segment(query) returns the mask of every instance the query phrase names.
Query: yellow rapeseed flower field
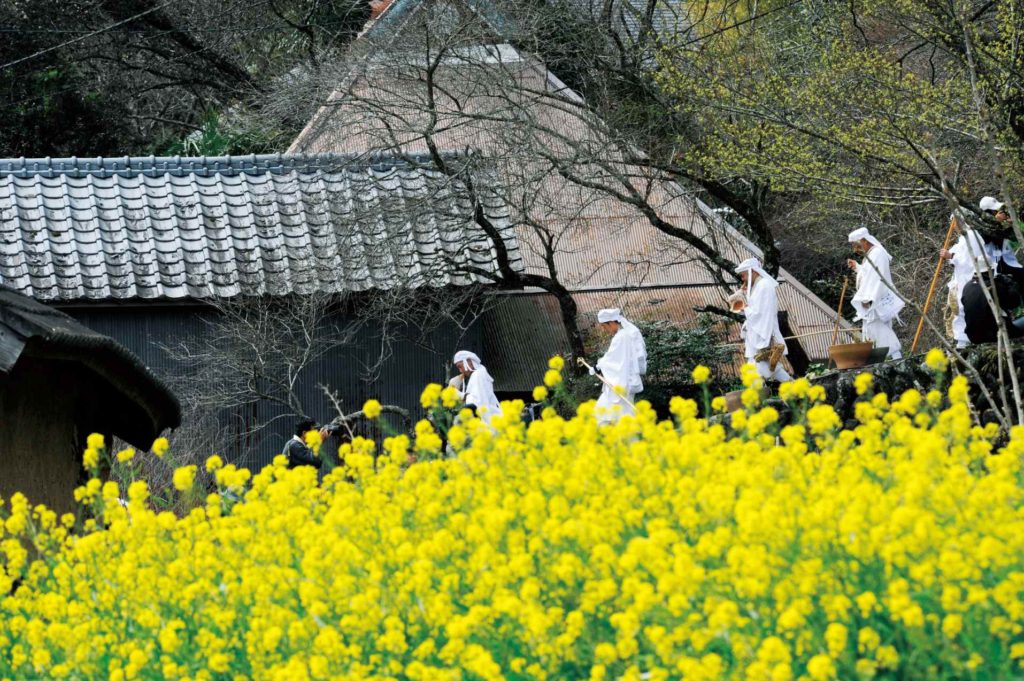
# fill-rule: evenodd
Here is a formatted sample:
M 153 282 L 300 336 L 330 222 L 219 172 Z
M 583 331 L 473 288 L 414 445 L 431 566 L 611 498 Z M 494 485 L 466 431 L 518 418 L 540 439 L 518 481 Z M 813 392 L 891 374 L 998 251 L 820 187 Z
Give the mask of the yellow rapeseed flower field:
M 185 517 L 151 510 L 144 481 L 123 490 L 94 478 L 75 494 L 96 519 L 80 527 L 16 495 L 5 504 L 1 550 L 5 559 L 0 640 L 0 676 L 8 678 L 197 679 L 758 679 L 1011 679 L 1024 675 L 1024 523 L 1021 459 L 1024 429 L 1017 429 L 994 451 L 995 429 L 972 426 L 964 379 L 956 379 L 941 399 L 910 393 L 891 400 L 864 381 L 856 428 L 843 430 L 837 416 L 805 380 L 784 390 L 798 421 L 782 425 L 777 409 L 760 406 L 754 384 L 744 410 L 706 421 L 692 400 L 673 400 L 673 420 L 659 421 L 646 403 L 614 425 L 598 427 L 589 402 L 568 420 L 548 409 L 541 420 L 525 425 L 513 403 L 489 427 L 465 414 L 449 438 L 455 456 L 420 450 L 404 435 L 389 438 L 378 453 L 372 442 L 358 439 L 339 452 L 345 464 L 319 482 L 313 468 L 288 469 L 281 459 L 255 475 L 212 460 L 218 491 Z M 415 431 L 422 448 L 437 450 L 442 440 L 425 421 Z M 195 468 L 175 476 L 180 488 L 192 486 Z M 437 404 L 442 392 L 432 387 L 423 403 Z M 103 443 L 90 440 L 91 460 Z

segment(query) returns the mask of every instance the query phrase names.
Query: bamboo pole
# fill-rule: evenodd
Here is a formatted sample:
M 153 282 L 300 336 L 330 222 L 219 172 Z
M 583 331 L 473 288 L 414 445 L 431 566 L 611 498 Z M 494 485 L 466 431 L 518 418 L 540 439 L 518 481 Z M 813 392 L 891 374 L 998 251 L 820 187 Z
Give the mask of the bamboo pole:
M 837 332 L 832 329 L 826 329 L 787 337 L 785 337 L 785 340 L 790 340 L 830 333 L 834 333 L 832 343 L 834 345 L 839 331 L 852 335 L 856 332 L 851 329 L 839 329 Z
M 599 380 L 612 389 L 613 393 L 633 409 L 635 414 L 636 409 L 635 405 L 624 395 L 616 391 L 616 387 L 601 374 L 595 371 L 595 375 L 599 378 Z M 594 368 L 583 358 L 579 357 L 577 360 L 578 364 L 585 367 L 589 370 Z
M 822 330 L 816 331 L 785 337 L 784 340 L 791 340 L 814 336 L 833 333 L 833 329 L 826 329 Z M 840 329 L 841 332 L 848 334 L 852 336 L 857 332 L 851 329 Z M 738 348 L 744 345 L 741 343 L 731 343 L 724 346 L 725 347 L 734 347 Z
M 841 313 L 845 299 L 845 294 L 847 290 L 849 277 L 848 276 L 844 276 L 843 286 L 841 292 L 841 294 L 837 308 L 835 325 L 831 342 L 832 345 L 835 345 L 839 334 L 841 320 L 842 318 Z
M 911 355 L 916 351 L 923 329 L 925 321 L 925 317 L 928 312 L 942 268 L 943 262 L 942 256 L 940 255 L 938 261 L 922 311 L 921 317 L 915 333 L 910 352 Z M 943 246 L 943 251 L 949 248 L 950 241 L 957 225 L 957 221 L 955 213 L 951 217 L 950 223 Z

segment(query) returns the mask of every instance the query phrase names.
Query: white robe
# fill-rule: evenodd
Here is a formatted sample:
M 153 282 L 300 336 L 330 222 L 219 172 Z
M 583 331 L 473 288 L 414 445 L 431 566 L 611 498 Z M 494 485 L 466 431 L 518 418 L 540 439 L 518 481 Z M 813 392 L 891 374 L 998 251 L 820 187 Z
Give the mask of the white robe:
M 486 423 L 490 424 L 493 417 L 502 415 L 502 408 L 494 392 L 493 385 L 495 383 L 484 365 L 478 365 L 471 374 L 465 384 L 465 389 L 462 395 L 465 404 L 476 407 L 478 416 Z
M 974 276 L 975 272 L 974 258 L 986 255 L 990 267 L 994 267 L 998 259 L 1002 257 L 1002 253 L 994 253 L 992 249 L 984 243 L 980 235 L 974 230 L 967 229 L 949 250 L 951 254 L 950 263 L 953 268 L 953 274 L 948 285 L 949 289 L 955 291 L 955 299 L 957 303 L 957 313 L 952 322 L 953 337 L 959 348 L 965 346 L 969 343 L 966 333 L 966 324 L 963 307 L 961 300 L 964 288 Z
M 755 362 L 754 358 L 758 351 L 768 348 L 773 343 L 785 345 L 785 340 L 778 323 L 778 302 L 777 293 L 778 281 L 760 276 L 752 287 L 743 311 L 746 319 L 741 329 L 741 337 L 744 341 L 746 359 L 755 365 L 762 378 L 783 381 L 792 380 L 780 362 L 773 371 L 767 362 Z M 788 355 L 788 347 L 784 351 L 784 355 Z
M 878 347 L 888 347 L 888 357 L 894 359 L 902 357 L 900 341 L 892 329 L 892 324 L 905 304 L 892 290 L 892 281 L 890 269 L 891 256 L 883 247 L 875 245 L 869 250 L 864 262 L 859 264 L 856 269 L 857 274 L 856 278 L 857 288 L 851 302 L 857 313 L 856 319 L 863 321 L 863 335 L 865 340 L 874 341 Z
M 626 401 L 605 382 L 596 406 L 599 423 L 609 423 L 617 421 L 622 415 L 634 412 L 628 404 L 633 402 L 636 394 L 643 390 L 642 374 L 646 373 L 646 347 L 640 331 L 627 321 L 615 334 L 606 353 L 598 361 L 596 367 L 600 369 L 605 380 L 624 389 Z

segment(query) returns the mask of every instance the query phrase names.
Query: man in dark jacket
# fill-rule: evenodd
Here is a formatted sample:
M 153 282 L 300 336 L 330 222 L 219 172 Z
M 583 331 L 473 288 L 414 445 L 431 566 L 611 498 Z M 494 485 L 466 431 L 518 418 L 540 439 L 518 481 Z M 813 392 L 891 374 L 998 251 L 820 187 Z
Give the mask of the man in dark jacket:
M 305 434 L 310 431 L 317 430 L 317 425 L 315 421 L 310 419 L 304 419 L 297 422 L 295 434 L 286 444 L 282 453 L 287 457 L 289 469 L 304 465 L 308 465 L 319 469 L 323 463 L 307 445 L 305 441 Z M 323 439 L 327 437 L 326 429 L 320 429 L 320 434 Z
M 975 259 L 976 275 L 964 287 L 961 298 L 966 326 L 966 334 L 972 344 L 996 342 L 998 328 L 980 279 L 985 277 L 985 285 L 989 285 L 989 268 L 987 260 L 982 256 Z M 995 295 L 1010 338 L 1018 338 L 1024 336 L 1024 318 L 1013 320 L 1010 315 L 1023 303 L 1017 283 L 1008 274 L 996 274 L 995 279 Z

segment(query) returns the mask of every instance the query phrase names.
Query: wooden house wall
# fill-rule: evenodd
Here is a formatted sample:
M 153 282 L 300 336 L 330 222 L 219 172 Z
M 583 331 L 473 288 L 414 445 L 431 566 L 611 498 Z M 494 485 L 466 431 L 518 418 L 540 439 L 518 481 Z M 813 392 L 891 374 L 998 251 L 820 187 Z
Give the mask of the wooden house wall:
M 333 408 L 318 386 L 323 383 L 338 392 L 347 411 L 357 410 L 371 397 L 409 410 L 414 420 L 423 416 L 418 397 L 428 382 L 444 382 L 453 373 L 449 361 L 456 350 L 465 348 L 482 352 L 482 325 L 478 324 L 465 332 L 451 325 L 438 328 L 421 339 L 417 329 L 406 330 L 401 339 L 392 344 L 391 353 L 376 376 L 367 376 L 367 368 L 380 356 L 380 329 L 365 329 L 346 346 L 313 364 L 305 373 L 297 389 L 311 418 L 327 420 L 335 416 Z M 83 324 L 114 339 L 133 352 L 160 377 L 172 384 L 175 376 L 183 374 L 184 369 L 176 364 L 166 349 L 202 335 L 208 327 L 204 321 L 214 313 L 211 308 L 192 305 L 132 305 L 128 306 L 68 307 L 63 309 Z M 279 453 L 294 428 L 295 419 L 274 404 L 264 402 L 217 414 L 218 421 L 233 432 L 233 451 L 220 452 L 239 464 L 257 470 L 268 463 Z M 268 422 L 273 423 L 254 438 L 240 437 L 254 421 Z M 339 313 L 326 320 L 327 324 L 345 325 L 350 319 Z M 203 381 L 201 375 L 190 380 Z

